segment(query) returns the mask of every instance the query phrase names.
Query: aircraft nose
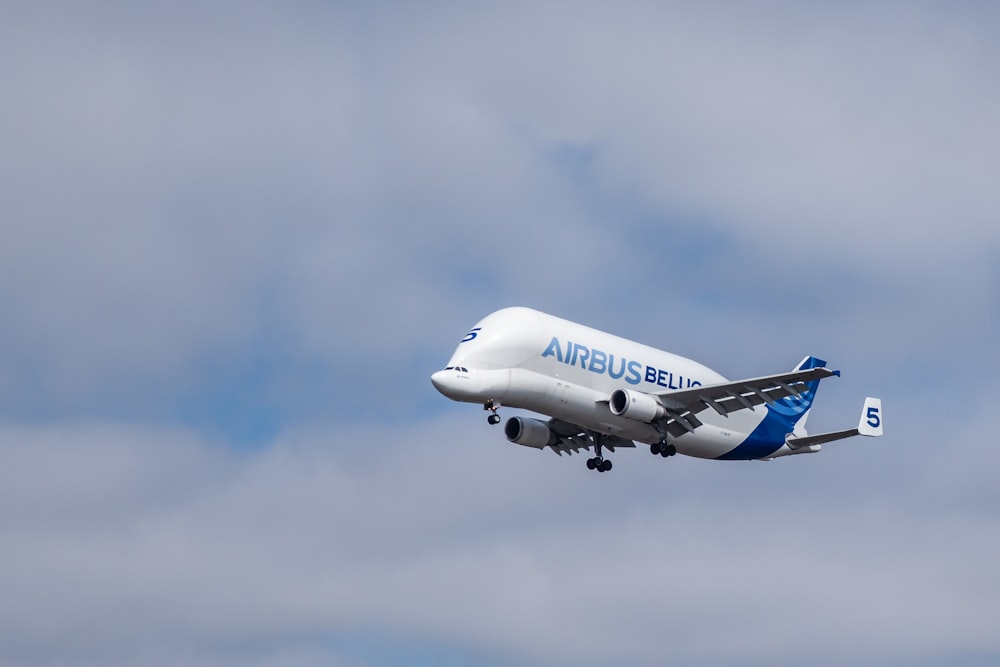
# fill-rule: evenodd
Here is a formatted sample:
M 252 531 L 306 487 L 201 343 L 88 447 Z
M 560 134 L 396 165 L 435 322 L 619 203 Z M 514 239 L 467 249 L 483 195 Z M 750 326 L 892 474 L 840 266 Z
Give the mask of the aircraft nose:
M 431 375 L 431 381 L 434 387 L 442 394 L 447 394 L 446 389 L 451 383 L 452 371 L 439 370 Z
M 460 378 L 458 369 L 449 368 L 447 369 L 438 371 L 431 375 L 431 382 L 438 391 L 445 396 L 454 400 L 461 400 L 464 395 L 468 390 L 468 377 Z

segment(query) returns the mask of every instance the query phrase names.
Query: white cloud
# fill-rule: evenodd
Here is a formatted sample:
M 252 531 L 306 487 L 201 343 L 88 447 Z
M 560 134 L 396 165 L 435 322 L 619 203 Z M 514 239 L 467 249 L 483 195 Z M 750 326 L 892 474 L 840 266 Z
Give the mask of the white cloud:
M 787 281 L 819 264 L 831 276 L 856 265 L 872 280 L 890 275 L 949 293 L 969 286 L 969 279 L 940 256 L 945 251 L 979 267 L 988 261 L 975 246 L 995 247 L 997 203 L 983 176 L 996 171 L 992 45 L 972 18 L 857 10 L 857 15 L 799 12 L 775 16 L 633 5 L 616 11 L 592 7 L 567 15 L 565 7 L 418 13 L 332 11 L 310 26 L 302 17 L 258 8 L 238 14 L 207 12 L 196 22 L 183 14 L 33 22 L 6 46 L 11 61 L 32 63 L 14 76 L 8 127 L 17 127 L 5 194 L 16 220 L 4 246 L 5 302 L 18 325 L 7 332 L 10 345 L 52 359 L 44 390 L 89 392 L 97 375 L 139 372 L 160 378 L 185 372 L 199 354 L 254 344 L 254 335 L 273 327 L 305 357 L 342 358 L 341 349 L 367 340 L 386 345 L 400 319 L 428 340 L 436 335 L 424 314 L 533 296 L 543 302 L 588 307 L 581 294 L 622 295 L 644 302 L 685 292 L 688 267 L 676 274 L 675 234 L 726 235 L 768 267 L 760 279 Z M 552 155 L 561 146 L 580 147 L 588 157 L 575 186 Z M 469 278 L 483 287 L 465 292 L 452 283 Z M 61 356 L 72 331 L 74 353 Z M 740 268 L 763 271 L 752 259 Z
M 325 639 L 371 627 L 390 637 L 456 646 L 507 663 L 574 664 L 622 659 L 637 664 L 658 664 L 667 658 L 723 665 L 738 656 L 747 663 L 796 664 L 819 652 L 832 664 L 847 661 L 876 664 L 974 650 L 989 655 L 999 651 L 988 621 L 995 615 L 996 582 L 984 577 L 997 541 L 989 512 L 956 514 L 947 504 L 993 487 L 938 487 L 934 504 L 914 508 L 907 501 L 925 482 L 917 472 L 890 459 L 868 459 L 861 447 L 838 455 L 894 478 L 895 493 L 849 487 L 849 469 L 831 475 L 838 453 L 767 465 L 654 460 L 645 452 L 620 452 L 614 476 L 590 475 L 579 456 L 568 461 L 504 443 L 497 429 L 471 424 L 468 414 L 410 429 L 339 430 L 291 435 L 259 455 L 238 456 L 182 433 L 98 425 L 82 428 L 4 429 L 2 440 L 5 565 L 1 575 L 4 660 L 51 664 L 65 656 L 91 656 L 97 662 L 115 662 L 144 651 L 156 664 L 176 646 L 188 646 L 191 664 L 211 664 L 215 655 L 260 643 L 280 652 L 339 651 Z M 959 463 L 944 458 L 931 467 L 946 476 Z
M 255 7 L 239 14 L 208 11 L 194 21 L 184 14 L 29 20 L 5 47 L 12 61 L 32 64 L 14 72 L 8 118 L 13 156 L 4 193 L 14 217 L 4 248 L 4 304 L 15 317 L 4 342 L 41 363 L 40 393 L 63 393 L 78 401 L 105 378 L 150 377 L 176 387 L 202 356 L 254 348 L 262 337 L 276 337 L 304 359 L 344 361 L 344 350 L 371 342 L 390 349 L 401 322 L 424 343 L 440 336 L 431 323 L 451 309 L 531 300 L 581 311 L 599 302 L 657 302 L 684 309 L 692 299 L 690 282 L 721 281 L 722 290 L 752 270 L 764 286 L 820 268 L 830 281 L 856 266 L 869 282 L 891 276 L 941 305 L 971 282 L 942 252 L 979 267 L 989 260 L 978 248 L 995 247 L 997 202 L 983 179 L 995 170 L 992 46 L 973 19 L 857 10 L 857 16 L 796 11 L 786 17 L 633 5 L 622 9 L 549 7 L 436 12 L 321 12 L 313 25 L 298 15 Z M 676 265 L 686 255 L 676 236 L 725 235 L 739 250 L 724 254 L 720 275 Z M 571 168 L 554 157 L 564 146 L 581 152 L 583 162 Z

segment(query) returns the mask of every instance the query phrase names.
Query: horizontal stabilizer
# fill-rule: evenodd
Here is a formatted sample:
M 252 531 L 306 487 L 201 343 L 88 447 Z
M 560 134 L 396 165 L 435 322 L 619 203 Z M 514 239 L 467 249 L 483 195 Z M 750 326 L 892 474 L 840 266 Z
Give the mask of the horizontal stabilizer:
M 814 445 L 819 445 L 859 435 L 877 437 L 883 435 L 881 399 L 868 397 L 865 402 L 857 428 L 800 437 L 789 436 L 786 441 L 789 447 L 794 450 Z

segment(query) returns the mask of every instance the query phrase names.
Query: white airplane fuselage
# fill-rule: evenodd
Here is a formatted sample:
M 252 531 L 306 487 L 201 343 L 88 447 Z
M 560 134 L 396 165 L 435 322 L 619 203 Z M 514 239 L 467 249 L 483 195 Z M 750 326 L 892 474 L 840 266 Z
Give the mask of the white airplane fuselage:
M 653 395 L 727 382 L 724 377 L 699 362 L 527 308 L 514 307 L 496 311 L 479 322 L 458 345 L 445 370 L 434 373 L 431 381 L 442 394 L 456 401 L 485 404 L 492 402 L 536 412 L 603 434 L 649 444 L 661 442 L 664 435 L 651 423 L 612 413 L 608 398 L 619 388 Z M 765 405 L 724 415 L 708 410 L 699 415 L 701 426 L 671 439 L 678 453 L 701 458 L 755 459 L 818 451 L 818 445 L 792 451 L 785 442 L 783 433 L 765 440 L 758 435 L 769 410 Z

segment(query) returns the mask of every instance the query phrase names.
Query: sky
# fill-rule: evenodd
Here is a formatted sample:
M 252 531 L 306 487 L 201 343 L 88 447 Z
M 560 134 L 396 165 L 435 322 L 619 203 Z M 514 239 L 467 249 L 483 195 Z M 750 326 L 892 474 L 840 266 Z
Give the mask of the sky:
M 575 665 L 994 665 L 1000 662 L 1000 544 L 995 341 L 1000 340 L 1000 10 L 987 2 L 423 3 L 284 2 L 38 3 L 11 1 L 0 9 L 0 665 L 564 666 Z M 641 450 L 615 454 L 613 473 L 595 475 L 574 458 L 510 445 L 478 406 L 449 402 L 428 382 L 476 320 L 510 304 L 528 306 L 696 359 L 732 379 L 782 372 L 812 353 L 844 373 L 823 383 L 809 421 L 814 432 L 851 427 L 866 395 L 883 397 L 886 437 L 828 445 L 820 454 L 760 463 L 653 457 Z

